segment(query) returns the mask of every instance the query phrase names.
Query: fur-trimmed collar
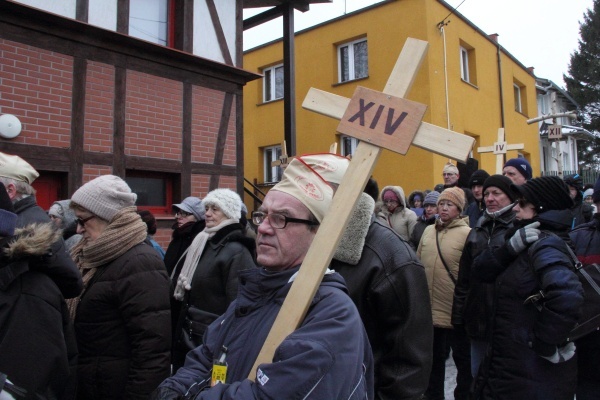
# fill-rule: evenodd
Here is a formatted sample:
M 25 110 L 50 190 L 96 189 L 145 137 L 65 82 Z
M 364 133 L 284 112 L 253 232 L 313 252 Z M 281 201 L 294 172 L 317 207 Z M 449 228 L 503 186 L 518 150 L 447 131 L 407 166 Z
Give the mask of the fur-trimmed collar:
M 4 250 L 4 255 L 10 259 L 17 259 L 32 256 L 40 256 L 49 252 L 52 244 L 61 238 L 62 231 L 55 228 L 52 223 L 35 223 L 16 230 L 12 240 L 8 244 Z
M 352 215 L 340 241 L 333 258 L 342 262 L 352 265 L 356 265 L 360 260 L 368 231 L 371 223 L 374 207 L 374 200 L 368 195 L 363 193 L 353 211 Z

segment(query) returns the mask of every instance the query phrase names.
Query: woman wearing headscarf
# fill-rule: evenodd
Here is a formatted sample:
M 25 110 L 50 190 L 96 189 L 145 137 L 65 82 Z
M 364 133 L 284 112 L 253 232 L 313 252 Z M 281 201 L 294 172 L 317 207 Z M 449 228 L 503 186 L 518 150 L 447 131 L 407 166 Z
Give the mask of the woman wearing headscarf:
M 569 241 L 568 233 L 572 223 L 571 208 L 573 204 L 567 185 L 558 177 L 542 177 L 533 179 L 520 186 L 512 185 L 511 188 L 519 200 L 515 206 L 516 220 L 513 227 L 506 232 L 504 245 L 498 248 L 488 249 L 475 259 L 472 268 L 473 278 L 495 284 L 494 314 L 490 344 L 476 378 L 475 399 L 535 399 L 572 400 L 575 395 L 577 367 L 574 343 L 565 341 L 578 319 L 583 298 L 583 289 L 573 270 L 574 261 L 567 248 Z
M 418 247 L 417 254 L 424 265 L 429 287 L 434 330 L 433 353 L 433 361 L 429 384 L 426 394 L 428 400 L 444 400 L 445 364 L 448 346 L 452 347 L 452 353 L 457 369 L 457 384 L 454 394 L 456 400 L 467 400 L 471 382 L 470 357 L 470 349 L 465 333 L 454 331 L 451 322 L 451 315 L 454 291 L 459 269 L 459 264 L 465 242 L 470 230 L 467 217 L 461 215 L 466 203 L 464 191 L 457 187 L 451 187 L 444 190 L 438 197 L 437 205 L 439 217 L 434 224 L 427 227 L 424 232 Z
M 376 205 L 376 213 L 378 218 L 389 226 L 406 241 L 409 241 L 417 221 L 417 216 L 415 212 L 409 209 L 406 200 L 403 189 L 399 186 L 385 186 L 380 194 L 381 202 Z
M 206 228 L 196 236 L 189 248 L 180 274 L 175 283 L 173 297 L 183 303 L 174 334 L 173 367 L 174 372 L 183 365 L 187 352 L 200 345 L 205 330 L 215 319 L 226 311 L 229 305 L 237 297 L 238 273 L 242 270 L 256 267 L 255 260 L 255 241 L 247 237 L 240 221 L 241 213 L 241 200 L 238 194 L 229 189 L 215 189 L 207 194 L 202 202 L 205 212 Z
M 137 196 L 121 178 L 111 175 L 103 175 L 85 184 L 73 194 L 71 206 L 77 218 L 78 231 L 84 238 L 73 248 L 71 253 L 81 272 L 85 288 L 80 296 L 67 302 L 74 322 L 79 354 L 77 399 L 145 399 L 170 374 L 170 347 L 171 343 L 169 293 L 169 280 L 163 263 L 156 251 L 146 243 L 147 227 L 136 211 L 135 203 Z

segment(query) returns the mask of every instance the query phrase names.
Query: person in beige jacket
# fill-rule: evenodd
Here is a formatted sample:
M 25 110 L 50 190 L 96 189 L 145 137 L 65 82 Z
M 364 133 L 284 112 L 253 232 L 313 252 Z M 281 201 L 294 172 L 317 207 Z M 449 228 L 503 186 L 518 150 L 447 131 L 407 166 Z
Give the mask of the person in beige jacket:
M 409 242 L 414 228 L 417 223 L 417 217 L 416 213 L 408 208 L 406 198 L 402 187 L 398 186 L 385 186 L 381 192 L 380 201 L 376 206 L 376 212 L 378 219 L 390 227 L 400 236 L 405 240 Z
M 434 224 L 427 227 L 424 232 L 418 247 L 417 254 L 420 258 L 425 268 L 430 293 L 432 314 L 434 328 L 433 357 L 433 364 L 426 396 L 427 400 L 444 400 L 445 367 L 448 345 L 452 348 L 452 353 L 457 369 L 457 385 L 455 391 L 455 399 L 460 400 L 467 399 L 472 378 L 470 371 L 470 347 L 465 333 L 454 331 L 451 324 L 452 305 L 455 283 L 458 276 L 459 263 L 467 236 L 470 231 L 468 217 L 462 216 L 466 201 L 463 190 L 457 187 L 452 187 L 444 190 L 440 195 L 437 203 L 439 217 Z

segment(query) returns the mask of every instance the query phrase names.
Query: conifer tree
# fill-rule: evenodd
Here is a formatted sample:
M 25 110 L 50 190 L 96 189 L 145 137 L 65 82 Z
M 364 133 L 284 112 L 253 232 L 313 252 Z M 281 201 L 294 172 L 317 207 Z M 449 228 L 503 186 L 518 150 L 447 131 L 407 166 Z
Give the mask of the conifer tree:
M 600 165 L 600 0 L 594 0 L 592 8 L 587 10 L 580 25 L 580 36 L 578 48 L 571 56 L 569 65 L 568 74 L 563 76 L 568 92 L 580 104 L 583 120 L 583 127 L 593 133 L 596 138 L 590 141 L 579 141 L 579 159 L 581 166 L 588 166 L 598 170 Z

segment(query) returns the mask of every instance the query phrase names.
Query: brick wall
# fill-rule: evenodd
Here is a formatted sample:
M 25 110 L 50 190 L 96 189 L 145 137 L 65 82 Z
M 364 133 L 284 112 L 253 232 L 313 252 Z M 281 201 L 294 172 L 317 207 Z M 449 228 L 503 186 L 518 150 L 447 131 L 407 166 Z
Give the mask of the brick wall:
M 87 67 L 86 95 L 85 106 L 85 116 L 84 151 L 112 153 L 114 125 L 113 127 L 114 109 L 113 100 L 114 96 L 115 70 L 113 66 L 91 61 L 89 61 Z
M 194 86 L 192 92 L 192 105 L 193 109 L 192 114 L 192 138 L 193 136 L 191 158 L 193 162 L 208 163 L 212 163 L 214 159 L 216 139 L 218 134 L 224 97 L 223 92 L 197 86 Z

